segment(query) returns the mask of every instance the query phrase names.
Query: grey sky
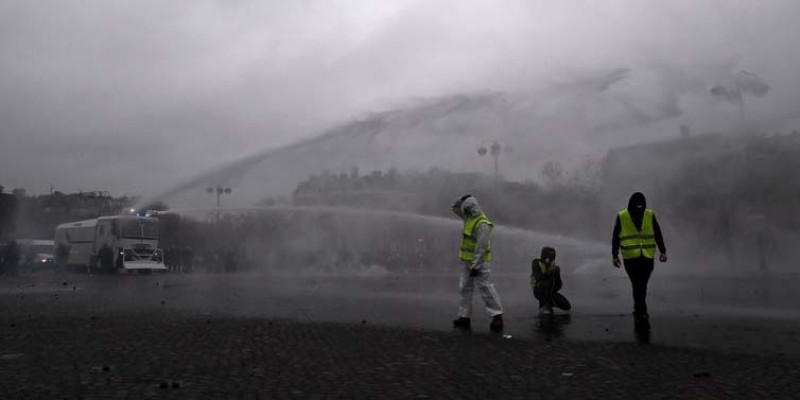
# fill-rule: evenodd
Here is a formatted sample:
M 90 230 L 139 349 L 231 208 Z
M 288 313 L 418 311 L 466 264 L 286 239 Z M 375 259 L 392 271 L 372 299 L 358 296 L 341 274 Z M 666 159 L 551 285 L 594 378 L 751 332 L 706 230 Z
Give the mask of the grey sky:
M 729 129 L 731 106 L 708 99 L 709 86 L 743 68 L 767 80 L 773 89 L 766 98 L 748 102 L 748 116 L 765 129 L 800 129 L 800 81 L 795 74 L 800 68 L 800 5 L 795 1 L 467 1 L 155 1 L 64 0 L 47 2 L 4 0 L 0 8 L 0 184 L 42 193 L 52 185 L 63 191 L 106 189 L 113 193 L 146 194 L 228 160 L 316 135 L 329 127 L 370 112 L 390 109 L 414 99 L 491 90 L 540 93 L 538 99 L 566 82 L 574 91 L 575 83 L 618 68 L 629 68 L 631 77 L 614 90 L 631 103 L 675 104 L 681 111 L 664 124 L 661 120 L 638 127 L 648 139 L 673 130 L 671 126 L 686 122 L 700 130 Z M 597 117 L 593 127 L 618 112 L 596 98 L 578 106 L 570 99 L 548 105 L 555 110 L 576 107 L 583 114 Z M 628 140 L 605 128 L 605 136 L 561 149 L 584 151 L 598 141 Z M 557 120 L 550 133 L 585 131 L 588 125 Z

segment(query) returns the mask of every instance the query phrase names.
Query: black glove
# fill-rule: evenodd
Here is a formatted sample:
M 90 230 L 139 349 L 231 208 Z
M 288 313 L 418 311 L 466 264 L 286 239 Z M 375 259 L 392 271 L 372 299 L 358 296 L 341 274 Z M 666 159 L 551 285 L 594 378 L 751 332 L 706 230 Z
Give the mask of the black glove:
M 470 270 L 469 276 L 472 277 L 476 277 L 480 275 L 480 270 L 478 269 L 474 269 L 474 268 Z

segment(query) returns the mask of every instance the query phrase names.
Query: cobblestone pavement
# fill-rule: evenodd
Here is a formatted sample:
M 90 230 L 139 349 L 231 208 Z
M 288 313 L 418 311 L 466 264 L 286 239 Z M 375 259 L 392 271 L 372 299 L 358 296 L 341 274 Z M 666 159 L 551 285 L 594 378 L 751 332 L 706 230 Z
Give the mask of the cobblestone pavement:
M 228 308 L 210 308 L 209 304 L 224 303 L 240 309 L 246 302 L 230 303 L 230 297 L 256 297 L 239 283 L 224 283 L 222 278 L 200 282 L 198 277 L 108 277 L 93 281 L 71 276 L 72 281 L 18 279 L 13 287 L 0 282 L 0 399 L 191 398 L 279 399 L 438 398 L 558 399 L 565 398 L 798 398 L 800 391 L 800 357 L 790 340 L 775 351 L 738 352 L 700 346 L 686 347 L 655 341 L 648 343 L 617 337 L 613 340 L 584 340 L 567 335 L 535 336 L 516 334 L 521 319 L 514 319 L 505 333 L 511 336 L 487 334 L 483 321 L 471 333 L 425 328 L 426 324 L 401 323 L 406 320 L 353 320 L 350 316 L 374 310 L 328 290 L 324 296 L 294 302 L 289 294 L 262 295 L 251 307 L 262 307 L 262 313 L 221 312 Z M 797 338 L 796 323 L 767 325 L 781 335 L 769 334 L 759 325 L 741 333 L 690 327 L 692 335 L 717 334 L 729 341 L 741 336 L 739 346 L 747 346 L 763 332 L 767 338 Z M 362 302 L 392 312 L 426 315 L 428 305 L 441 321 L 441 312 L 433 299 L 396 302 L 362 295 Z M 282 307 L 325 308 L 324 302 L 340 302 L 340 316 L 351 323 L 327 322 L 282 312 Z M 535 324 L 541 329 L 559 329 L 560 320 L 539 319 Z M 309 295 L 293 287 L 293 296 Z M 571 318 L 579 321 L 586 316 L 578 314 Z
M 469 398 L 536 399 L 581 398 L 796 398 L 800 390 L 800 363 L 794 358 L 722 354 L 714 352 L 629 343 L 555 341 L 539 343 L 496 335 L 375 327 L 365 324 L 307 324 L 281 320 L 229 318 L 208 318 L 164 312 L 154 314 L 125 314 L 88 317 L 10 318 L 0 329 L 0 399 L 181 398 L 291 399 L 360 398 Z

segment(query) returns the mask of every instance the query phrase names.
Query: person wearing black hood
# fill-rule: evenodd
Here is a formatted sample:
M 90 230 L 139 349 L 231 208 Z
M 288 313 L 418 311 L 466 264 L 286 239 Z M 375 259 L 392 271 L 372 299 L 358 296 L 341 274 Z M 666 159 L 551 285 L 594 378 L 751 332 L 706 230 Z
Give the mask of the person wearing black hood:
M 614 267 L 619 268 L 622 264 L 619 258 L 620 251 L 624 262 L 624 266 L 631 282 L 634 301 L 635 328 L 649 330 L 649 316 L 646 301 L 647 285 L 654 268 L 654 259 L 656 246 L 660 253 L 659 261 L 667 262 L 666 250 L 661 230 L 653 210 L 646 207 L 646 200 L 644 194 L 637 192 L 630 197 L 627 208 L 620 211 L 617 216 L 612 236 L 612 254 Z

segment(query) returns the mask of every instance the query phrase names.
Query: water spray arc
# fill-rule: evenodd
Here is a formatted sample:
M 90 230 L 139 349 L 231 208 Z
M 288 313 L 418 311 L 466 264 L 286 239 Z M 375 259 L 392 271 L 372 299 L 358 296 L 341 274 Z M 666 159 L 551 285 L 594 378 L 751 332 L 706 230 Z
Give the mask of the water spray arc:
M 249 214 L 248 221 L 274 217 L 288 218 L 296 229 L 291 232 L 283 230 L 281 236 L 288 239 L 292 234 L 303 240 L 301 248 L 287 247 L 284 255 L 299 251 L 322 249 L 331 244 L 329 240 L 315 241 L 313 237 L 330 228 L 336 237 L 346 238 L 342 241 L 334 240 L 337 250 L 343 248 L 357 251 L 380 248 L 376 243 L 392 237 L 393 232 L 405 232 L 394 237 L 403 243 L 420 237 L 416 235 L 429 236 L 425 240 L 426 246 L 437 246 L 433 253 L 442 254 L 455 249 L 458 243 L 449 240 L 458 236 L 462 228 L 462 221 L 452 218 L 418 214 L 399 211 L 318 206 L 238 206 L 221 208 L 226 212 Z M 607 244 L 599 242 L 505 226 L 497 226 L 493 244 L 498 252 L 498 260 L 504 273 L 527 270 L 531 257 L 543 245 L 554 246 L 562 250 L 566 257 L 573 262 L 566 262 L 576 270 L 587 265 L 595 265 L 607 253 Z M 173 209 L 157 213 L 163 215 L 203 216 L 211 207 Z M 448 263 L 429 266 L 446 270 Z M 246 240 L 244 230 L 238 239 Z M 259 244 L 259 252 L 272 247 L 265 248 Z M 273 242 L 271 246 L 282 246 L 277 242 Z M 291 239 L 286 243 L 295 243 Z M 380 261 L 389 262 L 388 258 Z
M 423 102 L 404 108 L 372 114 L 331 128 L 321 135 L 285 146 L 270 148 L 252 153 L 244 157 L 219 164 L 143 198 L 133 207 L 139 210 L 172 196 L 224 183 L 237 185 L 237 199 L 251 198 L 252 202 L 292 190 L 292 182 L 298 182 L 319 171 L 343 169 L 358 163 L 365 168 L 383 169 L 391 159 L 392 168 L 405 169 L 437 168 L 469 171 L 476 167 L 473 150 L 493 157 L 495 179 L 500 177 L 500 156 L 510 152 L 509 142 L 513 142 L 514 152 L 527 157 L 503 157 L 503 172 L 511 179 L 523 179 L 530 174 L 529 159 L 542 160 L 544 155 L 560 151 L 573 141 L 572 135 L 552 135 L 546 146 L 539 146 L 533 138 L 544 132 L 573 121 L 571 109 L 552 115 L 539 110 L 537 100 L 542 94 L 522 92 L 509 95 L 499 92 L 450 96 Z M 557 88 L 561 99 L 591 95 L 604 102 L 609 100 L 604 91 L 610 84 L 605 80 L 601 88 L 587 92 L 584 84 Z M 273 176 L 249 177 L 256 185 L 242 183 L 243 177 L 261 163 L 270 163 L 265 172 Z M 606 120 L 580 121 L 582 129 L 571 129 L 570 132 L 591 131 Z M 630 118 L 636 127 L 643 122 L 633 117 L 642 113 L 637 112 Z
M 251 155 L 222 164 L 195 175 L 179 184 L 171 186 L 167 189 L 148 197 L 143 198 L 137 204 L 133 206 L 133 210 L 141 210 L 151 204 L 176 194 L 192 189 L 205 186 L 210 182 L 214 182 L 227 181 L 234 176 L 246 173 L 256 165 L 271 157 L 284 153 L 297 150 L 309 145 L 323 143 L 336 137 L 335 133 L 325 135 L 297 142 L 293 144 L 277 148 L 271 148 L 259 151 Z

